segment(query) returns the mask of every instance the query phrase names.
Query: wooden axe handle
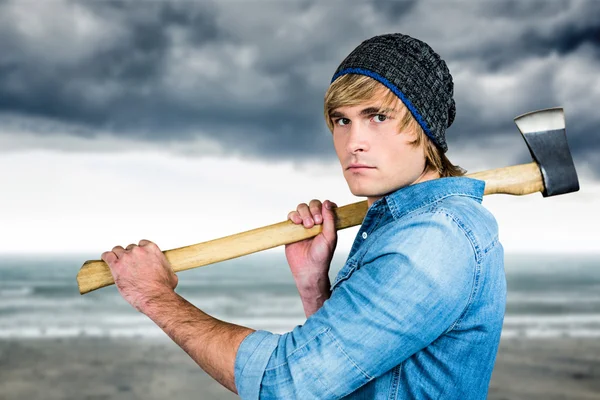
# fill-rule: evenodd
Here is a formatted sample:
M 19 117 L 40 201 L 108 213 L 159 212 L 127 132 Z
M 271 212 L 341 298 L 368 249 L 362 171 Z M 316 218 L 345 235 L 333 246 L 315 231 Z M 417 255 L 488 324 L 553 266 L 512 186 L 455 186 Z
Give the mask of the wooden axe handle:
M 227 260 L 316 236 L 322 231 L 322 225 L 316 225 L 309 229 L 288 220 L 278 223 L 217 239 L 179 248 L 163 251 L 174 271 L 177 272 Z M 541 173 L 537 163 L 531 163 L 480 172 L 467 175 L 468 177 L 486 181 L 484 195 L 499 193 L 518 195 L 523 195 L 543 191 L 544 187 Z M 89 260 L 84 263 L 77 276 L 77 280 L 80 293 L 84 294 L 115 283 L 106 262 L 99 260 Z M 334 210 L 336 218 L 336 229 L 340 230 L 361 224 L 368 209 L 367 200 L 339 207 Z

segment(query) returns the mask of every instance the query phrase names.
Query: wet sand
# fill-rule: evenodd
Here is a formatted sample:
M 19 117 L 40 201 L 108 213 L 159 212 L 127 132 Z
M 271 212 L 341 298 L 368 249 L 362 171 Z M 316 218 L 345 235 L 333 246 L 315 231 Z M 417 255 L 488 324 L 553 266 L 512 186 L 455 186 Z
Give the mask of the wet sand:
M 57 400 L 82 399 L 185 399 L 234 399 L 239 398 L 207 375 L 178 347 L 169 340 L 70 338 L 66 339 L 44 339 L 0 340 L 0 400 L 32 399 Z M 530 340 L 510 339 L 502 342 L 492 378 L 488 398 L 493 400 L 542 399 L 547 400 L 570 399 L 579 400 L 600 399 L 600 339 L 550 339 Z

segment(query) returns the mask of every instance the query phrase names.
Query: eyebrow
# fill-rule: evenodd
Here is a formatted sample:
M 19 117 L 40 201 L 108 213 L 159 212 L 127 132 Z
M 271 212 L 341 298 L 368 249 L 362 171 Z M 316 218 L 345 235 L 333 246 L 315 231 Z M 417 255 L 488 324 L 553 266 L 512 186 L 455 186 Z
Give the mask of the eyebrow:
M 378 107 L 368 107 L 360 111 L 359 115 L 362 116 L 377 114 L 393 113 L 397 110 L 395 110 L 391 108 L 381 109 Z M 342 118 L 346 116 L 342 113 L 338 111 L 334 111 L 330 113 L 330 118 Z

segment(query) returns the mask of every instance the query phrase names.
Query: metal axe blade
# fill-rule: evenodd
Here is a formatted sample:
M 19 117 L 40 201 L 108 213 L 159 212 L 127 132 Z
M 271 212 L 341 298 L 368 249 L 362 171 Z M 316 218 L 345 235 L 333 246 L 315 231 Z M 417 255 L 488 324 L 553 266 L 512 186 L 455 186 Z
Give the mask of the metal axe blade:
M 573 160 L 568 145 L 565 132 L 565 126 L 564 109 L 557 107 L 530 112 L 519 116 L 514 119 L 517 126 L 523 136 L 533 158 L 539 166 L 543 177 L 544 189 L 541 194 L 545 197 L 579 191 L 579 183 Z

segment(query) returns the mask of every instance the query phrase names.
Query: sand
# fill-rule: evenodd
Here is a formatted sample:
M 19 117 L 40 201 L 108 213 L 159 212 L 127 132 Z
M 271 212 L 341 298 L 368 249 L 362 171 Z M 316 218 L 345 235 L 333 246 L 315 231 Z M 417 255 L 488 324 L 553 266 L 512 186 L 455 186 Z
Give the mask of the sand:
M 27 399 L 61 400 L 70 399 L 195 399 L 234 399 L 238 397 L 220 385 L 206 374 L 178 347 L 169 340 L 72 338 L 66 339 L 44 339 L 0 340 L 0 400 Z M 555 339 L 529 340 L 511 339 L 502 342 L 489 390 L 489 399 L 542 399 L 546 400 L 571 399 L 600 399 L 600 339 Z
M 511 340 L 503 341 L 499 350 L 487 398 L 493 400 L 541 399 L 548 400 L 571 399 L 575 400 L 600 399 L 600 339 L 568 339 Z

